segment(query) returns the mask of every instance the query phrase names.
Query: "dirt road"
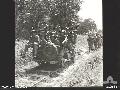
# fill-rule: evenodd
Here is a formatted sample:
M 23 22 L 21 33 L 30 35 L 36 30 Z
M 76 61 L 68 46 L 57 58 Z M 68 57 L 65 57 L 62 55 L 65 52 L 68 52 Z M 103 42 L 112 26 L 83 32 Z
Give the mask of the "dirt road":
M 86 36 L 78 36 L 77 42 L 76 45 L 76 51 L 75 62 L 74 64 L 70 66 L 62 72 L 60 73 L 58 77 L 52 78 L 47 75 L 30 74 L 26 76 L 18 78 L 15 81 L 15 86 L 18 87 L 75 87 L 98 86 L 102 86 L 103 76 L 103 63 L 102 54 L 103 52 L 102 47 L 97 51 L 90 53 L 86 52 L 88 51 L 87 45 Z

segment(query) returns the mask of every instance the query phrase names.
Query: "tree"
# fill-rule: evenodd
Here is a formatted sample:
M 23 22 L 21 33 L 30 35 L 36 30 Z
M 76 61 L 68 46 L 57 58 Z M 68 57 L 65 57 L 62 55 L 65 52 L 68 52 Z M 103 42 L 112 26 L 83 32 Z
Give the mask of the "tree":
M 54 0 L 53 3 L 53 7 L 50 11 L 50 15 L 51 19 L 50 18 L 50 23 L 53 24 L 54 27 L 60 27 L 61 30 L 65 29 L 63 30 L 68 30 L 73 29 L 74 26 L 75 28 L 75 24 L 76 26 L 78 22 L 79 22 L 77 14 L 80 9 L 80 8 L 82 1 L 80 0 Z
M 87 19 L 86 19 L 82 22 L 81 23 L 79 26 L 78 31 L 79 34 L 85 34 L 89 32 L 90 31 L 96 31 L 97 29 L 95 22 L 95 21 L 90 18 L 89 18 Z
M 45 2 L 46 0 L 41 1 L 35 0 L 16 0 L 16 36 L 17 36 L 16 38 L 21 36 L 23 38 L 27 39 L 29 38 L 31 30 L 33 29 L 37 30 L 38 28 L 42 28 L 46 26 L 44 19 L 46 15 L 47 17 L 48 12 L 48 8 L 46 8 L 46 2 Z M 21 32 L 28 32 L 26 33 L 27 37 L 27 38 L 26 37 L 25 35 L 21 35 L 24 34 Z M 39 22 L 39 26 L 38 24 Z M 41 27 L 40 25 L 41 23 Z
M 29 37 L 29 34 L 32 29 L 39 30 L 52 31 L 63 30 L 71 30 L 75 29 L 75 27 L 79 21 L 77 14 L 77 13 L 80 9 L 80 8 L 82 1 L 80 0 L 16 0 L 16 36 L 20 37 L 22 32 L 26 32 L 27 34 L 25 35 L 28 35 L 27 38 Z M 24 37 L 26 38 L 24 34 L 22 37 Z
M 63 46 L 67 48 L 71 52 L 69 52 L 71 56 L 70 59 L 74 60 L 74 47 L 73 45 L 75 44 L 76 38 L 77 35 L 72 32 L 76 30 L 79 22 L 79 19 L 77 14 L 80 9 L 80 8 L 82 1 L 80 0 L 17 0 L 16 5 L 16 35 L 19 37 L 26 38 L 24 39 L 29 39 L 31 30 L 33 29 L 37 31 L 44 30 L 46 35 L 43 36 L 51 36 L 50 37 L 50 38 L 56 34 L 52 35 L 51 32 L 56 32 L 57 36 L 53 40 L 51 39 L 52 44 L 48 43 L 50 44 L 46 43 L 47 38 L 49 40 L 47 37 L 43 38 L 42 37 L 42 42 L 44 42 L 47 44 L 45 45 L 41 45 L 41 47 L 42 47 L 40 51 L 38 49 L 38 57 L 40 57 L 39 53 L 43 53 L 43 57 L 45 57 L 49 60 L 55 56 L 55 57 L 58 56 L 57 58 L 59 59 L 59 55 L 55 52 L 58 51 L 60 55 L 63 48 L 64 51 Z M 68 35 L 63 35 L 62 30 L 67 31 L 64 33 Z M 56 50 L 56 45 L 60 46 L 60 48 L 57 48 Z M 66 40 L 66 36 L 68 37 Z M 53 59 L 57 60 L 56 58 Z M 65 43 L 62 42 L 65 41 Z M 56 42 L 57 44 L 54 43 Z M 60 57 L 61 58 L 62 54 Z M 42 36 L 44 35 L 40 35 Z M 68 53 L 67 51 L 66 53 Z M 40 60 L 39 58 L 38 60 Z M 55 39 L 57 40 L 54 40 Z M 51 52 L 52 51 L 54 52 Z M 65 55 L 65 52 L 64 53 Z M 39 64 L 39 61 L 38 62 Z

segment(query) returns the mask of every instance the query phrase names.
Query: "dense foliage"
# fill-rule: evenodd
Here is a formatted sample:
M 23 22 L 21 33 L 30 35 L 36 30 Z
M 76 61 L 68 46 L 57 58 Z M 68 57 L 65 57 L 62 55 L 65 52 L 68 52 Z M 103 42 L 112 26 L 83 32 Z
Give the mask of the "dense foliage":
M 21 37 L 27 39 L 29 38 L 30 32 L 32 29 L 39 30 L 51 31 L 52 30 L 70 30 L 76 29 L 76 27 L 78 24 L 79 20 L 77 14 L 77 13 L 80 9 L 80 6 L 82 2 L 81 0 L 16 0 L 16 38 Z
M 86 19 L 82 22 L 79 24 L 78 30 L 78 34 L 85 34 L 89 32 L 90 31 L 96 31 L 97 29 L 97 27 L 95 21 L 90 18 Z

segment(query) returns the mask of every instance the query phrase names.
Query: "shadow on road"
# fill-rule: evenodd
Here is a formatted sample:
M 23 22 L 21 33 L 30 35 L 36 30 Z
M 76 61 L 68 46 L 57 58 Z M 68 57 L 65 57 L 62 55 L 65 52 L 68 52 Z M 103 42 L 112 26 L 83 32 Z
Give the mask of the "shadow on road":
M 42 64 L 38 66 L 31 69 L 26 70 L 26 74 L 34 74 L 48 76 L 46 75 L 51 75 L 52 73 L 56 74 L 54 73 L 60 69 L 60 66 L 54 64 L 50 64 L 46 63 L 48 64 Z

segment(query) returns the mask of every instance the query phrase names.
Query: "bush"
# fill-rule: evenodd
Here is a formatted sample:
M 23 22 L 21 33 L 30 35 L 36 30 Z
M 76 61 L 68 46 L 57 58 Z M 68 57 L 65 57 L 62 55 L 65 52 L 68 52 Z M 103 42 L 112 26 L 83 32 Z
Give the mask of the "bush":
M 28 41 L 26 40 L 18 40 L 20 41 L 16 41 L 15 44 L 15 65 L 19 67 L 22 67 L 20 66 L 25 65 L 32 60 L 32 48 L 29 48 L 27 54 L 26 52 L 26 57 L 24 58 L 21 57 L 21 53 L 24 53 L 25 46 L 27 45 Z

